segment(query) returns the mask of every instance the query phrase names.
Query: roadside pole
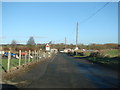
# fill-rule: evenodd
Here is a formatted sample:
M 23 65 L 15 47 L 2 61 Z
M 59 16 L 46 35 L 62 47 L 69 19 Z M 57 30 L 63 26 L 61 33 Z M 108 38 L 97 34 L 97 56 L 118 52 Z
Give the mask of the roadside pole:
M 19 50 L 19 68 L 21 64 L 21 50 Z
M 65 38 L 65 50 L 66 48 L 66 36 Z
M 10 58 L 11 60 L 10 50 L 8 53 L 8 62 L 7 69 L 9 73 L 10 67 Z
M 40 49 L 39 51 L 39 62 L 40 60 Z
M 39 61 L 39 49 L 38 52 L 38 57 L 37 55 L 38 59 L 38 63 Z
M 76 54 L 77 56 L 78 44 L 78 23 L 77 21 L 76 30 Z
M 34 51 L 35 53 L 35 63 L 36 61 L 36 50 Z
M 37 51 L 37 55 L 38 54 L 37 56 L 38 60 L 39 63 L 39 51 Z
M 33 51 L 34 53 L 34 63 L 35 61 L 35 50 Z
M 38 63 L 38 57 L 37 59 L 38 53 L 36 50 L 36 60 Z
M 38 50 L 37 52 L 37 63 L 38 61 Z
M 25 51 L 25 65 L 26 65 L 27 53 L 27 51 Z
M 32 61 L 33 63 L 34 55 L 34 51 L 32 51 Z
M 37 61 L 37 56 L 38 54 L 36 50 L 36 52 L 36 63 Z
M 30 55 L 31 51 L 29 49 L 29 57 L 28 62 L 30 62 Z

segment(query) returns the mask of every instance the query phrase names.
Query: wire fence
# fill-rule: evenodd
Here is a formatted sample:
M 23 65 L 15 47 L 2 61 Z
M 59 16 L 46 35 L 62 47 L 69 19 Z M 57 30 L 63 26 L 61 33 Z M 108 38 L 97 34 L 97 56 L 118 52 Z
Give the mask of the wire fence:
M 1 66 L 0 71 L 9 72 L 13 71 L 20 68 L 28 65 L 32 63 L 36 63 L 42 61 L 43 61 L 51 57 L 53 54 L 52 52 L 46 52 L 40 51 L 34 50 L 36 51 L 31 51 L 31 50 L 23 52 L 20 50 L 16 53 L 18 54 L 14 54 L 10 52 L 11 51 L 6 52 L 6 55 L 1 57 L 2 59 L 0 61 L 0 68 Z

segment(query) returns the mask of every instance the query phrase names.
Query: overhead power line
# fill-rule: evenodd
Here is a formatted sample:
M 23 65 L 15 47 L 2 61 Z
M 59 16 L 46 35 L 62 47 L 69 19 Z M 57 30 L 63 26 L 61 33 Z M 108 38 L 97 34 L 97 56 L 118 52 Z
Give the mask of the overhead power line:
M 94 16 L 104 8 L 113 0 L 110 0 L 110 1 L 106 3 L 100 8 L 95 12 L 87 18 L 82 21 L 81 23 L 84 23 L 90 19 Z
M 110 1 L 106 3 L 100 8 L 95 12 L 92 14 L 87 18 L 80 22 L 80 24 L 84 23 L 93 17 L 99 12 L 106 7 L 109 3 L 113 1 L 114 0 L 110 0 Z M 74 32 L 73 30 L 71 34 L 75 33 Z
M 84 23 L 93 17 L 99 12 L 107 6 L 112 0 L 110 0 L 110 1 L 106 3 L 100 8 L 95 12 L 89 16 L 89 17 L 85 19 L 81 22 L 80 21 L 80 25 L 82 23 Z M 76 41 L 76 48 L 77 46 L 77 40 Z M 77 30 L 76 32 L 78 33 Z M 77 36 L 75 37 L 77 38 Z

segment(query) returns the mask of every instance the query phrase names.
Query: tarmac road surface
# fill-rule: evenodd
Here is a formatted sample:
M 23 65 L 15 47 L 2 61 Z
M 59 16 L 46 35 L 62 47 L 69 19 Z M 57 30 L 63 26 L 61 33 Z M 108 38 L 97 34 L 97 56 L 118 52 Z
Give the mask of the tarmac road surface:
M 29 71 L 25 73 L 21 76 L 14 78 L 16 79 L 11 80 L 12 83 L 17 83 L 15 84 L 17 87 L 24 88 L 118 88 L 119 82 L 118 72 L 108 68 L 103 67 L 97 64 L 94 64 L 86 60 L 82 59 L 76 59 L 72 57 L 66 55 L 66 54 L 59 53 L 51 59 L 42 63 L 37 65 Z

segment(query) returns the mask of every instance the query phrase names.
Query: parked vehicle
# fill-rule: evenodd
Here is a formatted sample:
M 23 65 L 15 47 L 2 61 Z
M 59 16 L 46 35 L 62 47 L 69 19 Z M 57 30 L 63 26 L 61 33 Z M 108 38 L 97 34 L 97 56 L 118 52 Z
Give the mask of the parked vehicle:
M 18 55 L 13 53 L 10 53 L 10 56 L 16 58 L 18 58 Z M 8 52 L 4 52 L 3 57 L 8 57 Z
M 21 52 L 21 55 L 26 56 L 24 55 L 28 55 L 28 53 L 26 52 Z
M 8 57 L 8 52 L 4 52 L 3 56 L 6 57 Z M 12 57 L 15 57 L 16 54 L 12 53 L 10 53 L 11 58 Z

